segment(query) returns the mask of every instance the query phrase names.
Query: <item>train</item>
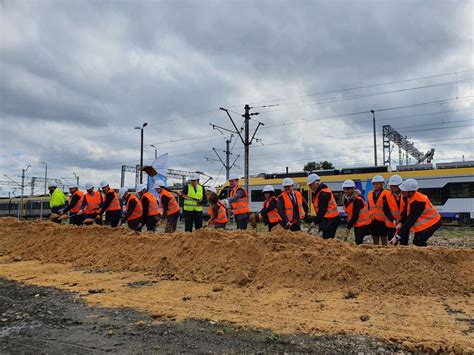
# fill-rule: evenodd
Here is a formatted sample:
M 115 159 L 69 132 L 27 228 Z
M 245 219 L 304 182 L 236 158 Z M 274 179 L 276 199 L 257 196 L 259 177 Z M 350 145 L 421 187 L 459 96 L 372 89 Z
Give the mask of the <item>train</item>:
M 321 177 L 321 181 L 327 185 L 334 193 L 341 216 L 345 218 L 345 213 L 342 207 L 342 184 L 344 180 L 349 179 L 355 181 L 356 185 L 363 194 L 371 187 L 371 180 L 374 175 L 382 175 L 387 181 L 391 175 L 398 174 L 404 179 L 413 178 L 418 181 L 421 192 L 427 195 L 435 206 L 445 222 L 456 222 L 460 225 L 474 225 L 474 161 L 470 162 L 459 162 L 431 164 L 425 164 L 397 167 L 397 171 L 389 171 L 388 166 L 374 166 L 312 171 Z M 249 186 L 250 208 L 253 213 L 261 210 L 264 199 L 262 190 L 265 185 L 272 185 L 277 195 L 283 190 L 281 185 L 283 178 L 290 177 L 294 180 L 296 187 L 308 202 L 312 201 L 312 193 L 306 183 L 306 177 L 312 172 L 297 172 L 291 173 L 260 174 L 249 178 Z M 228 196 L 229 187 L 226 182 L 221 193 L 221 197 Z M 310 202 L 311 213 L 314 214 L 314 208 Z
M 474 161 L 472 162 L 459 162 L 431 164 L 424 164 L 409 166 L 397 167 L 397 171 L 389 171 L 388 166 L 374 166 L 347 168 L 339 170 L 335 169 L 313 171 L 321 176 L 321 180 L 333 191 L 341 216 L 345 217 L 342 205 L 342 182 L 347 179 L 354 180 L 363 194 L 371 185 L 370 180 L 375 174 L 382 175 L 387 181 L 392 174 L 399 174 L 403 179 L 410 178 L 416 178 L 420 187 L 420 191 L 429 197 L 445 222 L 456 222 L 460 225 L 474 225 Z M 303 195 L 307 201 L 312 201 L 312 194 L 306 183 L 306 177 L 311 172 L 294 172 L 292 173 L 263 173 L 249 178 L 249 188 L 250 208 L 253 213 L 261 210 L 264 199 L 262 190 L 265 185 L 273 185 L 277 194 L 282 191 L 281 183 L 283 178 L 290 177 L 294 180 L 296 187 Z M 23 197 L 22 218 L 39 218 L 41 213 L 41 204 L 43 204 L 43 216 L 48 217 L 50 213 L 48 196 L 36 196 L 32 197 Z M 0 198 L 0 216 L 17 216 L 20 198 Z M 224 198 L 228 196 L 230 188 L 226 182 L 220 189 L 220 197 Z M 310 204 L 312 214 L 314 214 L 314 207 Z M 203 214 L 207 214 L 206 206 Z

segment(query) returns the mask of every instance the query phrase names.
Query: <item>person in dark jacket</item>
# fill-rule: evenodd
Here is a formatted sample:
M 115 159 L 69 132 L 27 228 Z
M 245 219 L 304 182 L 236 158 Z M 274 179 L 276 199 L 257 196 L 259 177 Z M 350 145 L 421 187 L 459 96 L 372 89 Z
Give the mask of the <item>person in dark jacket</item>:
M 148 192 L 146 184 L 139 184 L 136 189 L 139 198 L 142 204 L 143 211 L 142 220 L 142 225 L 146 225 L 147 231 L 155 231 L 157 225 L 160 219 L 160 215 L 159 204 L 157 199 L 152 193 Z
M 83 216 L 78 213 L 81 209 L 83 193 L 79 190 L 77 185 L 69 185 L 70 199 L 69 204 L 63 209 L 60 215 L 61 216 L 69 212 L 69 223 L 73 225 L 81 225 L 83 220 Z
M 266 185 L 263 189 L 263 193 L 265 200 L 263 203 L 263 207 L 259 214 L 259 220 L 263 221 L 264 224 L 268 226 L 268 230 L 271 231 L 281 220 L 280 216 L 278 212 L 278 201 L 275 195 L 275 191 L 272 185 Z
M 100 185 L 103 195 L 103 200 L 99 214 L 96 219 L 102 220 L 103 215 L 105 214 L 105 222 L 114 228 L 119 225 L 122 212 L 122 208 L 117 194 L 114 189 L 111 189 L 108 182 L 102 181 Z
M 400 224 L 397 227 L 398 234 L 390 241 L 395 245 L 399 240 L 402 245 L 408 245 L 410 229 L 414 234 L 413 244 L 422 247 L 427 246 L 427 241 L 442 224 L 440 215 L 427 196 L 418 191 L 418 184 L 416 180 L 412 179 L 406 179 L 400 186 L 405 201 L 405 205 Z
M 300 192 L 294 189 L 294 181 L 290 178 L 285 178 L 282 183 L 282 186 L 284 190 L 278 197 L 278 212 L 281 218 L 281 223 L 284 228 L 293 231 L 300 231 L 301 229 L 300 225 L 302 220 L 308 217 L 309 208 L 307 203 Z
M 345 240 L 349 236 L 351 228 L 354 228 L 355 239 L 356 245 L 362 244 L 365 236 L 370 235 L 370 228 L 372 220 L 370 211 L 365 201 L 361 196 L 360 191 L 356 189 L 355 183 L 351 180 L 345 180 L 342 186 L 344 192 L 343 201 L 343 206 L 346 213 L 348 221 Z
M 305 222 L 319 224 L 319 231 L 323 238 L 326 239 L 334 238 L 338 227 L 340 223 L 340 219 L 336 201 L 332 192 L 327 185 L 321 183 L 320 178 L 317 174 L 310 174 L 307 179 L 307 184 L 310 188 L 313 194 L 312 199 L 313 205 L 315 210 L 316 216 L 307 218 Z
M 177 227 L 177 223 L 179 219 L 180 213 L 180 209 L 178 204 L 175 198 L 170 191 L 166 189 L 164 182 L 160 180 L 157 180 L 154 185 L 155 190 L 159 194 L 160 198 L 160 203 L 162 210 L 162 215 L 163 219 L 166 219 L 165 233 L 171 233 L 175 232 Z
M 127 187 L 121 187 L 119 190 L 119 198 L 123 200 L 125 207 L 125 211 L 121 219 L 121 223 L 127 222 L 129 228 L 134 231 L 140 232 L 142 227 L 142 205 L 140 200 L 134 195 L 129 193 Z

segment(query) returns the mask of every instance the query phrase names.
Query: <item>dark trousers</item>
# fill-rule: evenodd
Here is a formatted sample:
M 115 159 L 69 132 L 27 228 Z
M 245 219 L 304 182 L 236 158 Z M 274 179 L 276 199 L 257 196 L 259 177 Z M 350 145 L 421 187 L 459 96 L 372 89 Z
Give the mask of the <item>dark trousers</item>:
M 366 236 L 371 234 L 370 229 L 370 225 L 365 225 L 367 226 L 355 227 L 354 226 L 355 241 L 357 245 L 362 244 L 365 236 Z
M 134 231 L 141 232 L 141 227 L 139 228 L 140 223 L 141 225 L 141 218 L 136 218 L 132 220 L 128 220 L 127 223 L 129 228 Z
M 301 228 L 300 224 L 296 223 L 298 224 L 292 224 L 289 229 L 291 231 L 301 231 Z
M 396 228 L 387 228 L 387 232 L 388 240 L 390 241 L 394 237 L 396 232 Z
M 249 219 L 249 213 L 242 213 L 244 214 L 234 215 L 234 217 L 236 221 L 237 229 L 240 230 L 246 230 L 248 225 Z
M 100 214 L 96 213 L 92 213 L 94 214 L 84 214 L 83 217 L 83 223 L 85 220 L 89 220 L 93 219 L 96 224 L 102 225 L 102 219 L 100 218 L 95 218 Z M 88 223 L 89 225 L 92 223 Z M 92 224 L 94 224 L 93 222 Z
M 185 231 L 188 232 L 192 232 L 193 228 L 193 224 L 196 230 L 202 228 L 203 220 L 203 213 L 200 211 L 184 211 L 185 225 Z
M 279 224 L 279 222 L 274 222 L 272 223 L 268 223 L 268 230 L 271 231 L 275 226 Z
M 83 220 L 83 216 L 76 213 L 70 213 L 69 222 L 69 224 L 78 226 L 81 225 Z
M 337 229 L 340 223 L 340 219 L 339 217 L 335 217 L 333 218 L 323 218 L 323 219 L 319 225 L 319 231 L 323 233 L 322 234 L 323 239 L 331 239 L 335 237 Z
M 441 220 L 434 225 L 422 231 L 418 232 L 417 231 L 414 235 L 413 244 L 417 246 L 424 247 L 428 246 L 427 245 L 427 241 L 442 224 Z M 405 235 L 401 236 L 403 238 L 399 241 L 401 245 L 408 245 L 409 236 L 409 232 Z
M 226 223 L 215 223 L 214 226 L 215 229 L 224 229 L 224 231 L 226 227 Z
M 111 226 L 112 227 L 117 227 L 120 221 L 122 212 L 120 211 L 122 210 L 114 210 L 112 211 L 106 211 L 105 214 L 105 222 Z
M 171 233 L 175 232 L 177 228 L 177 224 L 179 217 L 180 213 L 178 212 L 175 213 L 167 217 L 165 228 L 165 233 Z
M 154 215 L 152 216 L 148 216 L 145 221 L 145 226 L 146 224 L 147 231 L 155 231 L 156 227 L 157 224 L 159 219 L 159 215 Z

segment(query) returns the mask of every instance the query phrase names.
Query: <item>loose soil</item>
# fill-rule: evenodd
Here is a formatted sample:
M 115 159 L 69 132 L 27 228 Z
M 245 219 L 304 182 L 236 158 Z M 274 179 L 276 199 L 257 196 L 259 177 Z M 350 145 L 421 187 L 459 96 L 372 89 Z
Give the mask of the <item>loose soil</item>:
M 318 351 L 322 352 L 351 351 L 369 353 L 393 352 L 399 348 L 394 344 L 390 344 L 368 337 L 352 335 L 318 336 L 309 336 L 301 334 L 279 335 L 267 330 L 249 329 L 232 325 L 200 320 L 191 320 L 177 322 L 165 317 L 158 317 L 128 309 L 89 307 L 69 293 L 50 288 L 30 286 L 0 279 L 0 295 L 2 301 L 0 305 L 0 353 L 100 353 L 104 352 L 123 353 L 142 353 L 151 352 L 170 353 L 193 352 L 205 353 L 214 352 L 273 352 L 278 353 Z
M 77 227 L 41 222 L 21 222 L 7 218 L 0 220 L 0 276 L 42 286 L 52 286 L 76 292 L 89 303 L 109 307 L 127 307 L 159 316 L 182 320 L 193 318 L 260 328 L 269 328 L 280 334 L 304 333 L 359 334 L 378 337 L 401 344 L 407 350 L 472 352 L 474 347 L 473 321 L 474 253 L 472 249 L 356 246 L 338 241 L 327 241 L 301 233 L 291 233 L 281 230 L 260 235 L 250 232 L 229 232 L 206 229 L 193 233 L 178 233 L 171 235 L 145 233 L 137 234 L 124 229 L 113 229 L 105 227 Z

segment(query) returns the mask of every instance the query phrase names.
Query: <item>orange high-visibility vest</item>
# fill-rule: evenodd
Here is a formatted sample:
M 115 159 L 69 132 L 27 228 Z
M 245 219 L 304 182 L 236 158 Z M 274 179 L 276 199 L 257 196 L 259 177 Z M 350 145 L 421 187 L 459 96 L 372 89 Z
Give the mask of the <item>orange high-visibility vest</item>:
M 114 197 L 112 201 L 106 210 L 107 211 L 114 211 L 121 210 L 121 208 L 118 196 L 116 192 L 114 190 L 110 189 L 107 193 L 106 195 L 110 193 L 113 193 Z
M 267 215 L 269 220 L 269 223 L 275 223 L 281 221 L 281 218 L 278 212 L 278 208 L 272 209 L 274 210 L 269 211 Z M 277 200 L 275 196 L 271 196 L 268 200 L 264 201 L 263 206 L 264 209 L 268 208 L 269 205 L 272 200 Z
M 142 218 L 143 210 L 143 208 L 140 200 L 134 195 L 130 195 L 130 197 L 128 198 L 126 206 L 127 212 L 128 213 L 130 203 L 132 200 L 136 201 L 136 205 L 133 211 L 129 217 L 128 216 L 128 220 L 134 220 L 140 218 Z
M 395 195 L 390 190 L 386 195 L 386 197 L 387 203 L 391 213 L 397 222 L 400 221 L 402 212 L 404 210 L 405 202 L 403 198 L 400 193 L 399 199 L 400 198 L 399 202 L 400 202 L 399 206 L 397 205 L 397 201 Z M 390 228 L 394 228 L 393 223 L 393 221 L 388 221 L 390 220 L 386 219 L 386 226 Z
M 441 217 L 439 213 L 436 210 L 427 196 L 417 191 L 414 195 L 409 198 L 407 208 L 407 216 L 410 216 L 411 205 L 414 201 L 423 202 L 425 203 L 425 209 L 422 214 L 411 228 L 412 232 L 419 232 L 425 230 L 440 221 Z
M 288 193 L 284 192 L 282 192 L 280 196 L 282 197 L 284 201 L 285 211 L 286 216 L 289 222 L 297 222 L 293 220 L 293 213 L 294 211 L 293 204 L 290 197 Z M 299 214 L 301 220 L 304 216 L 303 202 L 303 198 L 300 192 L 295 190 L 293 192 L 296 198 L 297 202 L 297 207 L 299 211 Z
M 364 207 L 360 210 L 358 219 L 354 225 L 354 227 L 358 227 L 365 226 L 371 224 L 372 220 L 371 213 L 366 203 L 363 198 L 359 195 L 354 198 L 354 200 L 349 202 L 350 203 L 346 206 L 344 203 L 344 209 L 347 215 L 347 220 L 350 221 L 352 217 L 353 213 L 354 202 L 355 202 L 357 198 L 358 200 L 362 201 Z
M 85 193 L 84 196 L 85 201 L 86 199 L 86 204 L 84 212 L 84 214 L 92 214 L 99 213 L 100 211 L 100 207 L 99 207 L 102 202 L 102 194 L 98 191 L 93 191 L 94 196 L 89 193 Z
M 231 203 L 231 205 L 234 215 L 236 215 L 250 212 L 248 197 L 248 193 L 245 189 L 238 186 L 236 186 L 230 193 L 230 197 L 232 198 L 237 192 L 240 188 L 244 193 L 244 196 L 240 198 L 235 202 Z
M 148 212 L 148 216 L 152 216 L 160 214 L 160 212 L 157 199 L 156 198 L 152 193 L 148 192 L 147 192 L 142 195 L 141 199 L 143 199 L 143 197 L 146 197 L 148 199 L 149 203 Z
M 217 203 L 219 208 L 218 211 L 217 217 L 209 222 L 210 225 L 219 224 L 223 224 L 228 223 L 228 219 L 226 211 L 226 208 L 218 201 Z M 208 213 L 212 218 L 213 213 L 213 209 L 210 205 L 208 209 Z
M 388 190 L 382 190 L 379 195 L 377 202 L 378 203 L 374 203 L 373 192 L 374 191 L 370 191 L 368 194 L 368 199 L 369 207 L 371 214 L 373 220 L 382 221 L 382 222 L 386 222 L 386 218 L 384 213 L 383 210 L 383 197 L 387 195 Z
M 327 218 L 334 218 L 339 216 L 339 212 L 337 206 L 334 196 L 331 190 L 327 187 L 321 189 L 315 196 L 313 203 L 315 210 L 316 216 L 318 212 L 319 198 L 319 196 L 321 192 L 330 193 L 331 197 L 329 201 L 327 210 L 324 216 L 322 217 Z
M 167 214 L 168 216 L 176 213 L 180 211 L 179 205 L 177 204 L 176 200 L 172 194 L 168 191 L 164 189 L 161 189 L 160 196 L 160 200 L 165 196 L 169 198 L 168 209 Z M 163 203 L 161 200 L 161 204 L 163 205 Z
M 70 210 L 71 213 L 77 213 L 80 211 L 83 197 L 84 195 L 84 193 L 78 190 L 71 195 L 70 200 L 71 201 L 74 196 L 79 196 L 79 200 L 78 201 Z

